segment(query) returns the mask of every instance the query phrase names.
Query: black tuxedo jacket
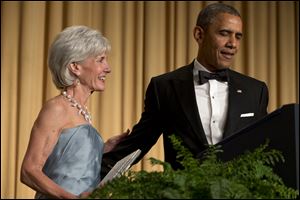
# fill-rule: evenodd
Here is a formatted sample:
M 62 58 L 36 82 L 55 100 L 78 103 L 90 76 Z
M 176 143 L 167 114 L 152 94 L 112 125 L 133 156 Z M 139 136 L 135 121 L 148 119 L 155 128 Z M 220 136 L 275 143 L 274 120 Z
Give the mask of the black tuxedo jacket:
M 144 106 L 144 111 L 139 122 L 133 127 L 132 131 L 114 150 L 103 155 L 102 168 L 101 173 L 102 177 L 106 174 L 117 161 L 132 152 L 138 148 L 142 150 L 139 160 L 146 154 L 157 141 L 163 132 L 165 161 L 169 162 L 175 170 L 179 166 L 176 160 L 176 154 L 168 137 L 170 134 L 175 134 L 183 140 L 183 144 L 197 157 L 207 147 L 208 143 L 203 129 L 198 111 L 195 94 L 193 78 L 193 63 L 189 64 L 174 71 L 152 78 L 147 88 Z M 236 72 L 232 70 L 228 70 L 229 77 L 228 86 L 229 90 L 228 103 L 228 112 L 224 131 L 223 138 L 228 137 L 247 125 L 259 119 L 267 114 L 268 94 L 268 90 L 265 83 Z M 244 113 L 254 113 L 253 117 L 240 117 Z

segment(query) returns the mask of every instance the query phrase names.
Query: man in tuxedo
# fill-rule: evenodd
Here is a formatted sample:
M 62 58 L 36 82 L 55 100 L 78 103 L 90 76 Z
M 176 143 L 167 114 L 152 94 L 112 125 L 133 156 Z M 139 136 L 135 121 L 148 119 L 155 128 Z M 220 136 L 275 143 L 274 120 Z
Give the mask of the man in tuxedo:
M 267 114 L 268 96 L 268 90 L 265 83 L 250 77 L 241 74 L 230 69 L 233 59 L 239 48 L 242 37 L 242 21 L 239 12 L 231 6 L 220 3 L 215 3 L 207 6 L 200 12 L 197 21 L 193 34 L 198 46 L 198 54 L 196 58 L 193 62 L 174 71 L 152 78 L 148 86 L 146 93 L 144 111 L 139 122 L 133 128 L 132 132 L 112 151 L 103 155 L 102 174 L 102 178 L 117 161 L 137 149 L 142 149 L 139 160 L 146 154 L 157 141 L 161 134 L 163 134 L 164 143 L 165 161 L 169 162 L 175 170 L 179 166 L 176 160 L 176 153 L 172 146 L 168 136 L 174 134 L 178 136 L 183 140 L 183 144 L 197 157 L 210 144 L 215 144 L 253 122 L 261 118 Z

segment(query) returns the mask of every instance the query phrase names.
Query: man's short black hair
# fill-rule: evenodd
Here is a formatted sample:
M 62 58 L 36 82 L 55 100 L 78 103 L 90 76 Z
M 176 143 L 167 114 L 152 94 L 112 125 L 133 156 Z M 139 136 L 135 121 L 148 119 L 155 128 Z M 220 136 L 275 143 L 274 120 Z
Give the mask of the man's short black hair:
M 241 17 L 239 12 L 233 7 L 229 5 L 221 3 L 214 3 L 207 6 L 203 9 L 201 11 L 198 16 L 196 25 L 201 27 L 205 30 L 206 30 L 209 24 L 212 23 L 212 22 L 218 14 L 222 13 L 226 13 L 237 16 Z

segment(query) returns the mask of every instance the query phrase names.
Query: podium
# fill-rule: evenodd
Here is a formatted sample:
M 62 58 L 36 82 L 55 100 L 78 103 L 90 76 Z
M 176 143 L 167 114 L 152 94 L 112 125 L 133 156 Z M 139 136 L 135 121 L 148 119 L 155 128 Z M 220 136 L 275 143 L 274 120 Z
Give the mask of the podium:
M 285 162 L 277 162 L 273 168 L 275 173 L 281 177 L 286 186 L 299 190 L 299 104 L 289 104 L 285 105 L 252 124 L 242 129 L 236 133 L 226 138 L 218 143 L 223 151 L 219 156 L 220 160 L 227 161 L 232 159 L 248 150 L 251 151 L 263 144 L 265 144 L 268 138 L 269 141 L 268 149 L 275 149 L 281 151 L 283 156 L 284 156 Z

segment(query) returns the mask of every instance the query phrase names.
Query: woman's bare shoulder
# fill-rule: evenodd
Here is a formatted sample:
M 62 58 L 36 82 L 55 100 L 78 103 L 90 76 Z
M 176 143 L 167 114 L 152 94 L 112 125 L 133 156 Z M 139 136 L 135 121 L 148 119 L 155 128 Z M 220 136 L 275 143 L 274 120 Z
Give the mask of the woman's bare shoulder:
M 65 109 L 65 105 L 60 96 L 56 96 L 56 97 L 50 99 L 46 101 L 43 105 L 41 109 L 41 114 L 47 113 L 47 115 L 58 115 L 63 114 L 63 113 Z
M 46 101 L 42 107 L 37 119 L 38 122 L 43 123 L 48 123 L 49 125 L 54 124 L 61 125 L 62 127 L 64 123 L 65 125 L 66 118 L 67 106 L 61 95 L 54 97 Z

